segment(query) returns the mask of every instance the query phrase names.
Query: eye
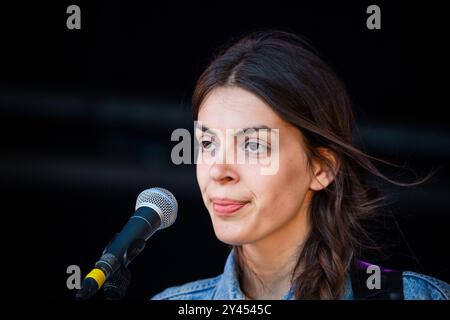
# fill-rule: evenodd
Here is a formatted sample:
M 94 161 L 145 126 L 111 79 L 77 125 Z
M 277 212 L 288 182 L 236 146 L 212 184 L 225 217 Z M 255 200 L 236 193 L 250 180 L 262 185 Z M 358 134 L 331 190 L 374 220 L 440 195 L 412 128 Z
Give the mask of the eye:
M 267 152 L 269 149 L 268 145 L 264 142 L 260 140 L 248 140 L 245 144 L 245 150 L 249 152 L 251 154 L 260 154 L 267 153 Z
M 203 149 L 208 149 L 212 144 L 212 142 L 210 141 L 202 141 L 201 144 Z
M 215 142 L 209 137 L 202 137 L 199 142 L 202 150 L 210 152 L 214 150 L 215 148 Z

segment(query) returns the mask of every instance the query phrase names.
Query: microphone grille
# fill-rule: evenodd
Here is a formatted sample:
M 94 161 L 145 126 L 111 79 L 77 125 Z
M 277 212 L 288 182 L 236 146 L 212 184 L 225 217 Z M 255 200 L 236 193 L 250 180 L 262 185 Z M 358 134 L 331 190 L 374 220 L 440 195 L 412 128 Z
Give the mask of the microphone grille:
M 152 204 L 159 208 L 162 214 L 161 219 L 161 224 L 160 229 L 163 229 L 172 225 L 175 221 L 177 217 L 178 204 L 176 199 L 171 192 L 163 188 L 157 187 L 147 189 L 141 192 L 137 198 L 135 210 L 136 210 L 142 206 L 144 206 L 148 203 Z

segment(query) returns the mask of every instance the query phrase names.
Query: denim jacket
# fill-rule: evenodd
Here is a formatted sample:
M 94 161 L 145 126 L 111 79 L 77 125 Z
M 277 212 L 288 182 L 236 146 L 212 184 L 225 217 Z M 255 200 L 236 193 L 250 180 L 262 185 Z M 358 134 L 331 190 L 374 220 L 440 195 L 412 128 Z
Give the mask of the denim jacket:
M 237 275 L 235 252 L 233 249 L 227 259 L 223 273 L 217 277 L 199 280 L 191 282 L 178 286 L 171 287 L 166 289 L 152 297 L 153 300 L 242 300 L 246 298 L 242 291 L 241 291 Z M 425 275 L 409 271 L 402 272 L 404 300 L 450 300 L 450 285 L 438 279 Z M 345 284 L 345 292 L 341 299 L 344 300 L 353 300 L 354 297 L 349 274 L 347 274 Z M 282 300 L 292 300 L 296 298 L 292 289 L 283 296 Z

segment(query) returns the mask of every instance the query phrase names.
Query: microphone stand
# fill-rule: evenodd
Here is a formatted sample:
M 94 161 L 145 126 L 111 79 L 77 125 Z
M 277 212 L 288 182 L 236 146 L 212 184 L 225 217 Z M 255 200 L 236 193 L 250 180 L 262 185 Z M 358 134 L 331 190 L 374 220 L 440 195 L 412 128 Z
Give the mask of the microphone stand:
M 103 288 L 105 300 L 115 300 L 113 301 L 121 300 L 124 298 L 131 282 L 131 272 L 127 268 L 122 265 L 122 266 L 113 273 L 104 284 Z

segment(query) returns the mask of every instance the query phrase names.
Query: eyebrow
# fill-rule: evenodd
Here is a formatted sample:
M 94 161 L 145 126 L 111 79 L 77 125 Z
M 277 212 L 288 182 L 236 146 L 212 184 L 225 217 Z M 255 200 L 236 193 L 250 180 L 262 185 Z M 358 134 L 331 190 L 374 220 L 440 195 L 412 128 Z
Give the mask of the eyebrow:
M 252 131 L 267 130 L 271 130 L 271 128 L 265 125 L 257 125 L 259 126 L 254 126 L 241 129 L 237 131 L 234 135 L 234 136 L 238 136 L 244 134 L 248 131 L 252 130 Z M 201 130 L 201 131 L 210 133 L 214 134 L 214 132 L 209 128 L 205 126 L 201 125 L 202 126 L 196 126 L 196 128 Z

